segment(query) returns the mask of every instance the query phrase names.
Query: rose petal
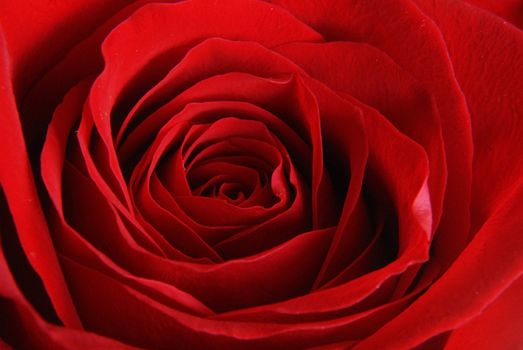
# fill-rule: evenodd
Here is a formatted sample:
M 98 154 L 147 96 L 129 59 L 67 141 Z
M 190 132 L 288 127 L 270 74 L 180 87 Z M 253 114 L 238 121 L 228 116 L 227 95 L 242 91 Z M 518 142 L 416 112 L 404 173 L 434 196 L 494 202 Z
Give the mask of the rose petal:
M 57 259 L 41 207 L 28 158 L 19 119 L 9 71 L 10 66 L 4 44 L 3 36 L 0 34 L 0 83 L 2 90 L 0 101 L 3 111 L 1 115 L 0 134 L 3 141 L 4 152 L 0 160 L 0 181 L 22 246 L 31 265 L 41 278 L 58 315 L 64 323 L 71 327 L 80 328 L 82 327 L 73 305 Z
M 53 63 L 83 36 L 91 31 L 125 4 L 125 0 L 109 1 L 103 1 L 93 4 L 89 1 L 66 1 L 58 3 L 50 0 L 40 0 L 30 3 L 1 2 L 0 7 L 2 30 L 13 66 L 13 79 L 17 82 L 16 91 L 24 91 L 49 65 Z M 35 61 L 33 57 L 40 58 Z
M 447 48 L 438 27 L 409 0 L 402 0 L 385 4 L 379 0 L 361 2 L 356 0 L 329 0 L 329 6 L 318 6 L 311 2 L 303 2 L 292 0 L 271 0 L 270 2 L 283 7 L 300 19 L 323 34 L 327 40 L 353 41 L 369 43 L 387 54 L 401 67 L 424 85 L 435 97 L 441 121 L 448 173 L 443 215 L 435 236 L 438 255 L 449 264 L 459 253 L 467 243 L 470 218 L 469 208 L 472 162 L 472 136 L 469 115 L 466 102 L 454 75 L 452 63 L 449 59 Z
M 523 279 L 520 277 L 483 311 L 482 314 L 475 318 L 467 324 L 452 332 L 445 347 L 451 350 L 458 349 L 472 348 L 480 350 L 486 350 L 495 348 L 506 349 L 516 348 L 523 343 L 523 335 L 521 335 L 521 324 L 523 324 L 523 306 L 520 300 L 523 293 Z
M 3 246 L 0 244 L 0 286 L 0 306 L 2 310 L 0 317 L 0 347 L 8 349 L 12 346 L 17 349 L 21 348 L 56 349 L 73 350 L 82 347 L 88 347 L 92 349 L 113 349 L 130 350 L 134 348 L 112 339 L 105 338 L 90 332 L 76 330 L 72 328 L 60 327 L 43 321 L 36 311 L 27 301 L 19 290 L 4 257 Z M 5 340 L 9 345 L 4 345 Z
M 458 327 L 477 316 L 520 276 L 523 269 L 523 236 L 520 231 L 523 226 L 523 217 L 519 214 L 523 208 L 521 197 L 523 193 L 523 182 L 519 181 L 510 194 L 498 207 L 453 265 L 411 307 L 370 337 L 358 345 L 356 349 L 373 349 L 385 346 L 409 348 L 417 345 L 433 336 Z M 410 324 L 416 319 L 416 329 L 405 325 Z
M 366 44 L 344 42 L 315 44 L 303 43 L 288 44 L 280 46 L 276 50 L 303 68 L 313 77 L 323 82 L 332 89 L 339 90 L 352 96 L 369 106 L 377 110 L 391 121 L 399 130 L 423 146 L 429 158 L 430 172 L 429 183 L 432 202 L 434 227 L 438 224 L 442 209 L 446 180 L 446 171 L 445 154 L 438 111 L 430 96 L 420 84 L 398 66 L 384 53 Z
M 523 171 L 523 162 L 514 162 L 514 157 L 523 154 L 523 124 L 521 116 L 523 112 L 523 32 L 505 23 L 500 19 L 476 8 L 461 3 L 452 5 L 446 1 L 435 5 L 430 2 L 419 1 L 421 7 L 437 23 L 447 44 L 457 77 L 464 92 L 470 109 L 473 128 L 474 146 L 472 214 L 472 232 L 475 233 L 488 218 L 498 203 L 504 200 L 507 193 L 520 178 Z M 484 37 L 478 32 L 480 29 L 493 34 Z M 456 18 L 464 19 L 456 22 Z
M 42 175 L 43 181 L 47 188 L 50 197 L 59 213 L 63 212 L 62 195 L 62 172 L 68 143 L 67 142 L 73 127 L 80 115 L 82 107 L 89 85 L 89 81 L 81 83 L 76 87 L 71 90 L 65 98 L 63 104 L 59 106 L 55 112 L 54 118 L 49 126 L 49 130 L 41 157 L 42 161 Z M 159 236 L 155 235 L 150 230 L 148 235 L 140 230 L 136 230 L 135 237 L 145 248 L 160 254 L 169 252 L 168 248 Z M 183 257 L 179 253 L 177 257 Z

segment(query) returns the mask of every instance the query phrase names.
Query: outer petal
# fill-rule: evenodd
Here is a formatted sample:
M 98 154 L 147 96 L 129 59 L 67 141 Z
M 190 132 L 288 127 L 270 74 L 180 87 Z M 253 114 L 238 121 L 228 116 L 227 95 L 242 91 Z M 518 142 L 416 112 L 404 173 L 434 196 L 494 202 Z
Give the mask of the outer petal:
M 487 220 L 498 201 L 503 200 L 506 193 L 523 174 L 523 162 L 521 158 L 523 151 L 523 74 L 523 32 L 505 23 L 500 19 L 481 10 L 453 0 L 435 1 L 418 0 L 420 7 L 433 19 L 441 30 L 448 47 L 457 78 L 466 96 L 471 113 L 474 142 L 474 148 L 472 214 L 472 232 L 475 232 Z
M 16 92 L 25 88 L 39 75 L 70 48 L 73 44 L 91 31 L 130 0 L 105 0 L 99 1 L 77 0 L 54 1 L 50 0 L 20 1 L 0 0 L 0 28 L 4 32 L 7 50 L 12 61 L 12 70 L 14 79 L 17 83 L 15 87 Z
M 0 243 L 0 349 L 8 349 L 12 347 L 18 349 L 58 349 L 62 350 L 87 349 L 113 349 L 130 350 L 134 348 L 113 340 L 90 333 L 51 325 L 42 320 L 20 292 L 14 280 L 4 256 L 3 248 Z M 0 231 L 0 237 L 4 234 Z
M 518 279 L 494 302 L 479 316 L 461 328 L 453 332 L 448 341 L 446 349 L 450 350 L 467 349 L 485 350 L 494 349 L 516 349 L 523 345 L 523 335 L 522 331 L 523 319 L 523 304 L 521 301 L 523 294 L 523 278 Z
M 503 203 L 500 204 L 466 249 L 446 273 L 419 299 L 408 309 L 373 335 L 358 345 L 355 349 L 404 348 L 411 348 L 438 334 L 457 328 L 475 317 L 492 302 L 523 273 L 523 200 L 523 181 L 520 181 Z
M 21 244 L 32 266 L 42 279 L 53 304 L 59 316 L 65 324 L 75 327 L 82 327 L 80 323 L 66 286 L 63 277 L 49 234 L 48 228 L 41 207 L 27 155 L 10 80 L 11 77 L 8 72 L 10 66 L 4 46 L 3 38 L 0 32 L 0 111 L 0 139 L 2 139 L 2 157 L 0 157 L 0 181 L 18 233 Z M 0 285 L 0 292 L 4 286 Z

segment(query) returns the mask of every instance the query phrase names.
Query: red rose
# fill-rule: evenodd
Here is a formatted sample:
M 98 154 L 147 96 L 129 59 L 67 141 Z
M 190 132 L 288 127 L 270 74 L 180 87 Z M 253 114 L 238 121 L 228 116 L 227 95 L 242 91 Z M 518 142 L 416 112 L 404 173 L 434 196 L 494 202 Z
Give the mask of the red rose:
M 306 349 L 515 349 L 523 346 L 522 274 L 523 270 L 523 42 L 521 2 L 440 0 L 357 1 L 241 0 L 164 2 L 111 0 L 18 1 L 0 0 L 0 118 L 1 157 L 0 348 L 33 349 Z

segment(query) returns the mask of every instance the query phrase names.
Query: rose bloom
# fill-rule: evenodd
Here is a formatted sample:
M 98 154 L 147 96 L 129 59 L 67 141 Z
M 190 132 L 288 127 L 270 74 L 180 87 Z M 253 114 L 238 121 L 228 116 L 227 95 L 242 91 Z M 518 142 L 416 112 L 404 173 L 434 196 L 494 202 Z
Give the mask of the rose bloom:
M 0 349 L 523 349 L 523 50 L 523 5 L 521 1 L 471 0 L 216 0 L 170 1 L 128 0 L 0 0 Z

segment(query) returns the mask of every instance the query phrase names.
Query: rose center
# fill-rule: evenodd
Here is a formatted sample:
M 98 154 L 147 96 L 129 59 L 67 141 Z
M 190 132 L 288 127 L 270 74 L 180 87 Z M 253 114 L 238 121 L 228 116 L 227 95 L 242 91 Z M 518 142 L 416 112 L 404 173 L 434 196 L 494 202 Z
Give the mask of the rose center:
M 286 188 L 286 172 L 284 168 L 288 160 L 281 154 L 284 150 L 266 126 L 257 121 L 228 117 L 216 121 L 212 123 L 195 125 L 189 130 L 181 149 L 187 182 L 193 195 L 207 197 L 223 201 L 236 206 L 246 207 L 259 206 L 268 208 L 284 198 L 288 192 Z

